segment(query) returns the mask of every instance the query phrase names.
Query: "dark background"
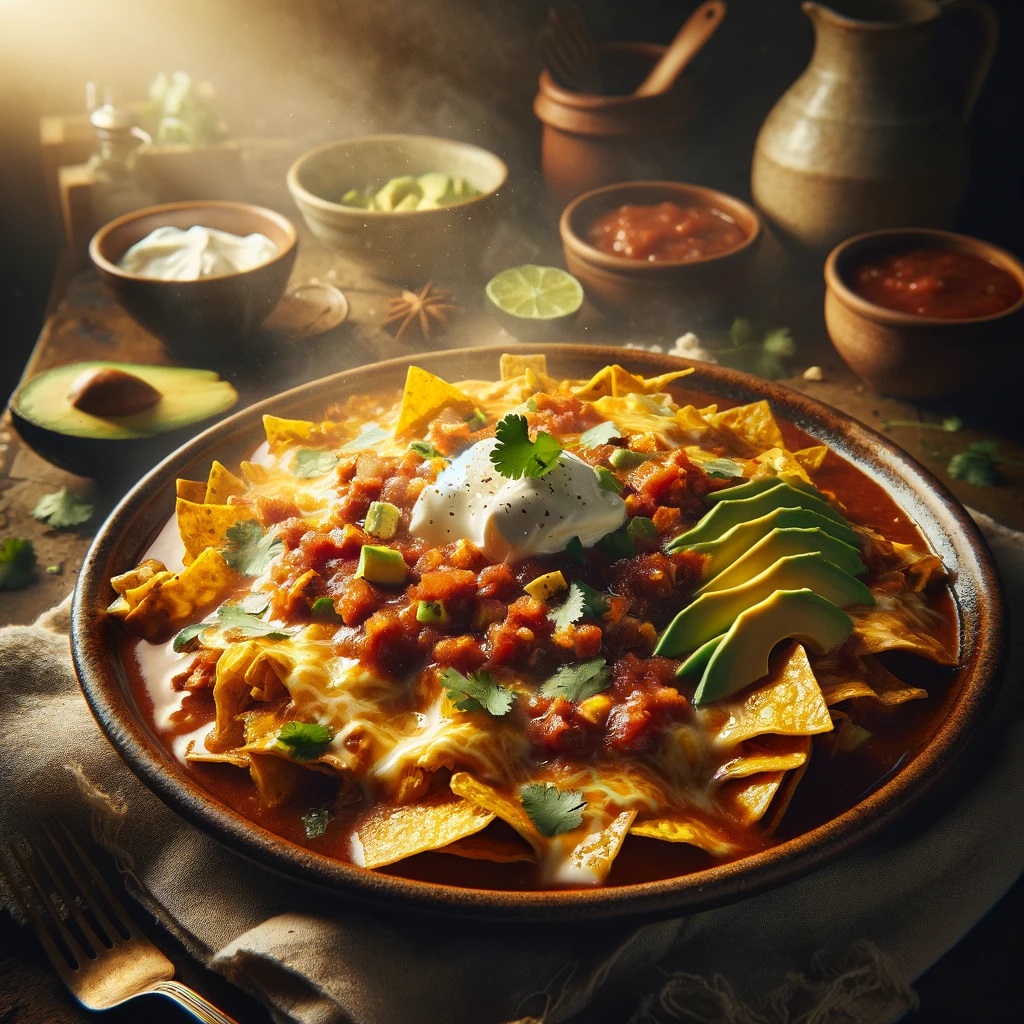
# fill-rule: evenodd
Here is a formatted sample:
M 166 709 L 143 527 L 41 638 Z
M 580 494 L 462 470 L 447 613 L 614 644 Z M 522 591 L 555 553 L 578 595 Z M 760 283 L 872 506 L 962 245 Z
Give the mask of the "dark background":
M 235 134 L 263 133 L 318 142 L 370 131 L 420 130 L 477 141 L 503 155 L 518 182 L 531 185 L 537 174 L 539 130 L 530 108 L 540 64 L 536 40 L 548 0 L 149 0 L 145 3 L 110 0 L 0 0 L 0 396 L 7 398 L 40 327 L 58 242 L 40 175 L 38 124 L 41 114 L 83 112 L 86 81 L 95 81 L 123 100 L 142 98 L 157 71 L 184 70 L 216 87 L 220 109 Z M 798 0 L 731 0 L 724 24 L 691 69 L 701 111 L 687 131 L 692 140 L 685 176 L 747 197 L 751 156 L 758 127 L 775 101 L 808 63 L 814 37 Z M 1000 48 L 969 127 L 973 178 L 957 227 L 1021 253 L 1024 236 L 1024 125 L 1018 105 L 1024 82 L 1024 2 L 991 0 L 1002 21 Z M 580 0 L 596 38 L 668 41 L 698 0 Z M 954 19 L 936 39 L 936 67 L 941 79 L 954 82 L 970 39 L 970 29 Z

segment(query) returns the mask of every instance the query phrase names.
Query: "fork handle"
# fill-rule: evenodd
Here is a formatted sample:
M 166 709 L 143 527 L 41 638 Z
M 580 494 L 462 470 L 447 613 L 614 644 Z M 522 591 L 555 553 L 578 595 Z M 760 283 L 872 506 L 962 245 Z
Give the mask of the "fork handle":
M 174 980 L 164 980 L 156 983 L 150 991 L 154 994 L 164 995 L 187 1010 L 197 1019 L 205 1024 L 239 1024 L 236 1020 L 217 1008 L 188 986 Z

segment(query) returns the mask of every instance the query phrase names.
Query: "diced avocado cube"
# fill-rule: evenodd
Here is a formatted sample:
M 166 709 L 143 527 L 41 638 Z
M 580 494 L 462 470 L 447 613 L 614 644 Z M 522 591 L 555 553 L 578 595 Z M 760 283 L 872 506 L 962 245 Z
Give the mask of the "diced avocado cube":
M 428 172 L 419 176 L 418 181 L 423 199 L 439 206 L 448 192 L 451 180 L 448 175 L 438 172 Z
M 394 211 L 407 196 L 413 195 L 417 202 L 421 196 L 419 185 L 417 179 L 411 176 L 401 176 L 390 180 L 375 193 L 372 204 L 378 209 L 385 211 Z
M 364 528 L 367 533 L 382 540 L 389 540 L 395 536 L 400 516 L 400 509 L 390 502 L 374 501 L 369 505 L 364 523 Z
M 609 462 L 614 468 L 621 469 L 630 469 L 635 468 L 640 465 L 649 460 L 652 456 L 646 453 L 636 452 L 630 449 L 622 448 L 618 448 L 613 451 L 609 457 Z
M 567 583 L 561 571 L 556 570 L 537 577 L 523 587 L 526 593 L 537 600 L 546 601 L 561 591 L 567 589 Z
M 403 211 L 417 210 L 421 208 L 421 197 L 411 193 L 406 195 L 399 201 L 393 206 L 394 212 Z
M 425 625 L 440 626 L 447 625 L 450 621 L 450 617 L 442 600 L 420 600 L 417 605 L 416 620 Z
M 355 577 L 365 579 L 370 582 L 385 585 L 395 585 L 404 583 L 407 576 L 407 567 L 401 552 L 390 548 L 365 544 L 361 550 Z

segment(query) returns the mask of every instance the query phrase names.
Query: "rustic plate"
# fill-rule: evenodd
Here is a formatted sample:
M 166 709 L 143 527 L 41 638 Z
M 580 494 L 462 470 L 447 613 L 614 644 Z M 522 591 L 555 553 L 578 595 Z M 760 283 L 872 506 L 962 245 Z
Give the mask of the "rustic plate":
M 767 397 L 779 414 L 828 445 L 880 484 L 908 513 L 953 574 L 963 656 L 934 731 L 900 766 L 848 811 L 766 851 L 693 874 L 658 881 L 583 891 L 530 892 L 481 890 L 417 881 L 360 869 L 308 851 L 258 827 L 201 789 L 164 747 L 133 700 L 115 636 L 120 624 L 102 614 L 111 597 L 109 577 L 136 563 L 153 536 L 173 514 L 175 477 L 203 478 L 214 457 L 229 465 L 250 454 L 262 439 L 261 416 L 267 411 L 285 417 L 317 416 L 330 403 L 358 391 L 402 386 L 409 359 L 375 364 L 308 384 L 256 405 L 211 428 L 164 461 L 133 489 L 102 528 L 83 566 L 73 605 L 73 656 L 84 693 L 103 731 L 141 780 L 185 818 L 233 850 L 291 878 L 351 896 L 401 908 L 513 921 L 652 918 L 694 911 L 737 900 L 792 879 L 850 851 L 902 815 L 949 772 L 984 716 L 999 679 L 1006 637 L 1000 582 L 982 537 L 963 507 L 923 468 L 881 436 L 836 411 L 787 388 L 736 371 L 699 363 L 685 387 L 738 403 Z M 652 375 L 687 365 L 683 360 L 646 351 L 572 345 L 551 345 L 529 350 L 546 351 L 553 374 L 585 378 L 609 362 L 619 362 L 638 373 Z M 433 352 L 414 361 L 451 379 L 497 377 L 497 349 Z

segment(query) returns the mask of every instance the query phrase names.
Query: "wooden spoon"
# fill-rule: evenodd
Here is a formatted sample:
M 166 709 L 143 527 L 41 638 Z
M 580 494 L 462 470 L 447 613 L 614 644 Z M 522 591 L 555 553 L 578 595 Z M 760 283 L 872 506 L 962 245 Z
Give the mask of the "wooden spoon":
M 685 22 L 660 59 L 645 79 L 634 91 L 633 96 L 650 96 L 667 91 L 690 61 L 718 28 L 725 15 L 727 6 L 724 0 L 708 0 L 697 8 Z

